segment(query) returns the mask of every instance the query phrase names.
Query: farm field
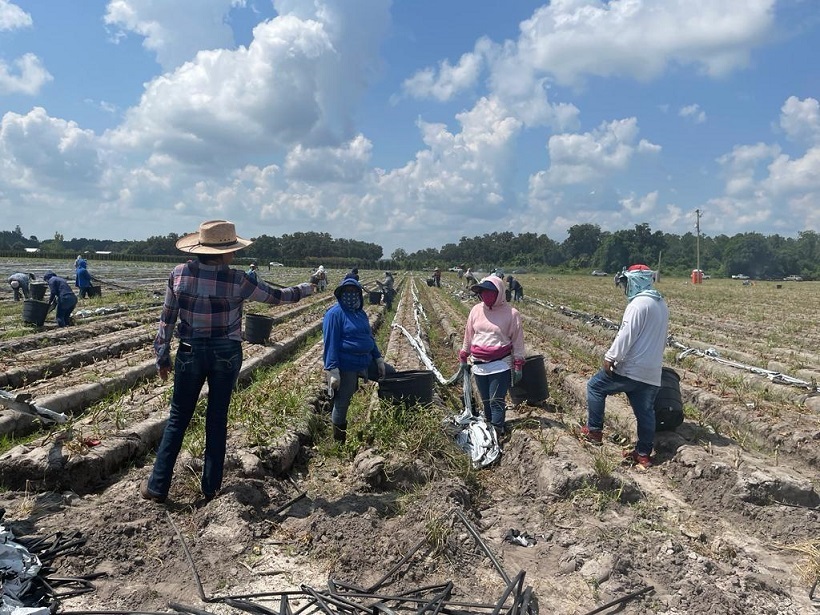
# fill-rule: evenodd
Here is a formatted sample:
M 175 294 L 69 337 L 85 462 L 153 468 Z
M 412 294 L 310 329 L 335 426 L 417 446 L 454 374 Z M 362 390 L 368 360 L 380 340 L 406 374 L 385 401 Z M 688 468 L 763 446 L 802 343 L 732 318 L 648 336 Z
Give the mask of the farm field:
M 670 338 L 665 363 L 680 375 L 686 422 L 675 431 L 657 433 L 655 466 L 646 470 L 623 465 L 621 451 L 633 442 L 635 425 L 625 397 L 609 398 L 604 447 L 589 447 L 577 437 L 585 414 L 585 386 L 614 335 L 626 302 L 610 277 L 521 274 L 526 300 L 520 304 L 528 354 L 544 358 L 550 396 L 545 404 L 511 406 L 501 460 L 487 469 L 474 470 L 442 422 L 463 409 L 461 385 L 442 382 L 456 371 L 464 321 L 474 301 L 454 272 L 443 273 L 441 289 L 427 286 L 425 272 L 399 272 L 393 312 L 374 304 L 365 306 L 385 358 L 401 371 L 434 368 L 440 373 L 432 406 L 407 409 L 378 397 L 376 383 L 364 383 L 351 406 L 347 444 L 333 445 L 322 368 L 321 317 L 335 299 L 328 290 L 291 305 L 245 304 L 249 311 L 274 317 L 274 330 L 267 344 L 244 343 L 243 371 L 232 404 L 225 483 L 220 495 L 206 505 L 197 491 L 205 429 L 193 425 L 176 469 L 168 505 L 142 501 L 137 488 L 149 472 L 167 415 L 170 385 L 156 378 L 151 347 L 170 264 L 90 262 L 89 270 L 101 281 L 102 296 L 80 301 L 73 326 L 57 329 L 52 312 L 42 328 L 24 324 L 7 284 L 0 294 L 0 380 L 3 390 L 68 418 L 57 424 L 0 405 L 0 506 L 16 537 L 81 536 L 82 540 L 52 559 L 53 577 L 76 579 L 62 590 L 60 611 L 169 611 L 171 602 L 209 613 L 279 612 L 286 601 L 292 612 L 417 611 L 424 603 L 451 613 L 533 612 L 554 613 L 739 613 L 809 614 L 820 608 L 820 401 L 820 332 L 816 322 L 820 283 L 709 280 L 695 287 L 683 278 L 664 277 L 657 286 L 670 304 Z M 71 263 L 5 261 L 6 270 L 69 274 Z M 307 281 L 308 270 L 262 269 L 259 277 L 283 285 Z M 361 270 L 362 282 L 371 289 L 383 272 Z M 530 537 L 531 547 L 509 540 L 510 530 Z M 345 272 L 329 271 L 331 289 Z

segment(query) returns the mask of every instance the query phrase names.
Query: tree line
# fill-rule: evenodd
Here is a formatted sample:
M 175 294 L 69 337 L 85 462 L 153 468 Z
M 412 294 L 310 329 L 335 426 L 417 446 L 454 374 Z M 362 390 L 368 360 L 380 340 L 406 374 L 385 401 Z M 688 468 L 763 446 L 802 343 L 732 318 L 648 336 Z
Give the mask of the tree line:
M 488 271 L 494 268 L 569 271 L 600 270 L 613 273 L 630 264 L 641 262 L 670 275 L 687 275 L 700 264 L 700 269 L 716 277 L 744 274 L 759 279 L 775 279 L 797 274 L 806 279 L 820 279 L 820 235 L 814 231 L 801 231 L 796 238 L 750 233 L 698 237 L 693 233 L 678 235 L 654 231 L 645 222 L 630 229 L 607 231 L 594 224 L 580 224 L 569 227 L 566 239 L 560 243 L 542 234 L 501 232 L 472 237 L 461 237 L 459 242 L 409 253 L 402 249 L 394 250 L 389 261 L 383 258 L 383 248 L 378 244 L 334 237 L 326 233 L 300 232 L 277 237 L 264 235 L 254 238 L 254 244 L 242 252 L 242 261 L 256 260 L 262 266 L 272 261 L 291 266 L 312 266 L 323 264 L 327 267 L 384 267 L 412 269 L 465 265 Z M 178 259 L 179 253 L 174 246 L 181 235 L 153 236 L 145 240 L 117 241 L 81 238 L 67 240 L 57 232 L 53 238 L 41 241 L 34 236 L 26 238 L 18 225 L 13 231 L 0 231 L 0 251 L 7 253 L 23 252 L 27 248 L 37 248 L 43 253 L 54 254 L 110 252 L 120 257 L 139 259 L 146 258 Z

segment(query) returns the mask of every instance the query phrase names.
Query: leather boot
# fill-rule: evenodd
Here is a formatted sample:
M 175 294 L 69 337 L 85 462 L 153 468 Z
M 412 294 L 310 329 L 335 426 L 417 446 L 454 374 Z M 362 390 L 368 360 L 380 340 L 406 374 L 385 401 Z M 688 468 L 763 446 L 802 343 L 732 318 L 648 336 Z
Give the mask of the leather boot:
M 344 444 L 346 440 L 346 434 L 347 422 L 339 425 L 333 423 L 333 440 L 341 444 Z

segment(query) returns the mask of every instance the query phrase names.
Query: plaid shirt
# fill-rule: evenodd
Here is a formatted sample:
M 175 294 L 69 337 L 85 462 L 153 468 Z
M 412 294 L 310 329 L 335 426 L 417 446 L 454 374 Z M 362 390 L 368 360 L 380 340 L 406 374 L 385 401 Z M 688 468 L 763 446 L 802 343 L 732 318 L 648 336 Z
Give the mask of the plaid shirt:
M 158 368 L 171 366 L 170 349 L 175 325 L 179 319 L 176 335 L 182 340 L 190 340 L 196 338 L 224 338 L 242 341 L 241 328 L 243 304 L 245 300 L 262 302 L 274 305 L 296 302 L 312 293 L 312 286 L 308 283 L 282 289 L 274 289 L 263 283 L 251 279 L 243 272 L 224 265 L 205 265 L 193 260 L 176 266 L 170 275 L 157 335 L 154 344 Z

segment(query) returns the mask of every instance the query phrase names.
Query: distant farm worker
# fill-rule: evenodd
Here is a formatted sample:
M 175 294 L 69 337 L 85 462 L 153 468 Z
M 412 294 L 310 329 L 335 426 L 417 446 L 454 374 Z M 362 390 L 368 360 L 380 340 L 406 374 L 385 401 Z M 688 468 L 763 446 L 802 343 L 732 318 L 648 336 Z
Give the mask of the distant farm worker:
M 79 290 L 79 298 L 85 298 L 89 295 L 92 284 L 92 277 L 87 267 L 87 261 L 81 258 L 75 271 L 75 285 Z
M 359 276 L 359 272 L 358 268 L 353 268 L 345 275 L 345 279 L 353 279 L 359 281 L 360 277 Z
M 508 275 L 506 279 L 509 291 L 511 292 L 512 301 L 517 302 L 523 301 L 523 288 L 520 282 L 511 275 Z
M 472 271 L 471 267 L 467 267 L 464 275 L 467 288 L 470 288 L 478 283 L 478 281 Z
M 327 310 L 323 319 L 324 368 L 328 386 L 333 390 L 333 407 L 331 415 L 334 441 L 342 443 L 346 442 L 347 414 L 351 399 L 358 387 L 358 379 L 377 380 L 396 370 L 385 362 L 379 350 L 371 328 L 367 314 L 364 310 L 362 286 L 356 279 L 345 278 L 333 292 L 339 303 Z
M 29 288 L 31 281 L 36 279 L 33 273 L 28 273 L 18 272 L 9 276 L 7 280 L 14 292 L 14 301 L 21 301 L 21 295 L 26 299 L 30 298 Z
M 485 418 L 495 429 L 499 436 L 506 432 L 506 396 L 511 385 L 517 384 L 522 378 L 525 359 L 523 328 L 519 312 L 505 300 L 504 281 L 495 276 L 489 276 L 471 287 L 471 291 L 478 295 L 480 300 L 470 311 L 466 324 L 462 347 L 459 353 L 459 360 L 463 369 L 471 360 L 473 374 L 482 402 Z
M 441 287 L 441 271 L 439 267 L 436 267 L 433 272 L 432 276 L 434 283 L 435 287 Z
M 617 336 L 603 358 L 603 366 L 587 383 L 588 412 L 586 425 L 582 429 L 582 435 L 590 443 L 597 445 L 602 443 L 606 396 L 625 392 L 637 421 L 637 443 L 633 451 L 623 454 L 630 462 L 646 468 L 650 467 L 655 435 L 655 421 L 654 402 L 661 385 L 663 355 L 668 333 L 668 308 L 661 294 L 653 288 L 654 273 L 645 265 L 638 264 L 625 269 L 615 277 L 616 284 L 623 288 L 628 301 Z
M 258 282 L 258 276 L 257 271 L 258 267 L 256 262 L 251 262 L 247 271 L 246 270 L 246 275 L 254 282 Z
M 392 304 L 395 294 L 394 284 L 395 284 L 393 275 L 391 271 L 385 271 L 383 280 L 377 283 L 381 288 L 383 292 L 384 301 L 387 311 L 392 310 Z
M 50 293 L 48 302 L 50 306 L 56 306 L 56 320 L 58 327 L 64 327 L 71 324 L 71 314 L 76 306 L 78 301 L 77 297 L 65 279 L 56 275 L 53 271 L 47 271 L 43 277 L 49 287 Z
M 227 433 L 228 407 L 242 364 L 242 317 L 244 301 L 257 301 L 273 305 L 296 302 L 314 292 L 310 283 L 275 290 L 262 282 L 252 280 L 241 270 L 231 268 L 236 252 L 253 243 L 237 236 L 234 223 L 222 220 L 201 222 L 199 231 L 180 238 L 176 243 L 176 248 L 197 258 L 176 266 L 170 274 L 154 347 L 159 377 L 165 382 L 171 370 L 171 345 L 174 334 L 179 340 L 174 366 L 174 383 L 169 416 L 150 477 L 140 484 L 142 498 L 161 503 L 166 500 L 171 484 L 175 464 L 204 383 L 208 382 L 204 462 L 200 486 L 206 502 L 216 496 L 222 485 Z
M 327 275 L 325 269 L 323 265 L 319 265 L 317 269 L 313 274 L 311 280 L 315 279 L 319 291 L 324 291 L 327 287 Z
M 457 271 L 456 271 L 458 279 L 462 279 L 464 275 L 466 268 L 464 264 L 458 266 Z

